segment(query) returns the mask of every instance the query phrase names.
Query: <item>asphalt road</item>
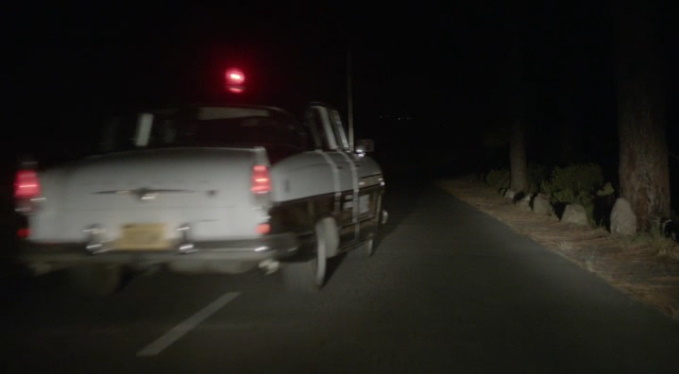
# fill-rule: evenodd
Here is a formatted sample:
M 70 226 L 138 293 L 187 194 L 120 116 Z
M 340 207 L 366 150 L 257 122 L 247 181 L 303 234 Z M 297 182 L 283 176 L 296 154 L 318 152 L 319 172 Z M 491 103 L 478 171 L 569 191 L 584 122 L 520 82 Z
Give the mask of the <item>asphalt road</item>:
M 119 294 L 100 300 L 83 300 L 70 294 L 58 275 L 42 277 L 21 284 L 3 285 L 2 324 L 0 328 L 0 371 L 7 373 L 48 372 L 129 373 L 219 372 L 224 373 L 676 373 L 679 368 L 679 325 L 655 310 L 632 301 L 601 280 L 431 185 L 398 182 L 389 184 L 386 205 L 391 215 L 374 257 L 364 260 L 348 257 L 333 262 L 333 273 L 325 289 L 317 295 L 293 295 L 285 292 L 277 275 L 205 276 L 158 273 L 137 277 Z

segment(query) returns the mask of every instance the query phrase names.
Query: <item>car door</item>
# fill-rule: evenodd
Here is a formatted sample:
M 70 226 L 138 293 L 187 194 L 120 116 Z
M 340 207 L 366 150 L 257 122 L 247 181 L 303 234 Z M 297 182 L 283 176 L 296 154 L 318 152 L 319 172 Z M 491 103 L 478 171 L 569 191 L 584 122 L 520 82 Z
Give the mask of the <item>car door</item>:
M 358 179 L 355 158 L 351 153 L 349 144 L 338 113 L 335 109 L 323 104 L 313 104 L 307 109 L 306 119 L 317 145 L 317 151 L 323 154 L 332 169 L 335 180 L 335 215 L 340 231 L 341 244 L 346 244 L 355 240 L 358 234 L 357 218 L 358 214 L 358 205 L 354 202 L 358 201 Z
M 346 159 L 352 171 L 353 194 L 350 202 L 345 200 L 344 209 L 353 208 L 351 221 L 355 240 L 363 240 L 371 238 L 374 234 L 380 219 L 382 193 L 384 189 L 384 179 L 379 165 L 364 153 L 358 153 L 353 150 L 347 137 L 338 111 L 331 107 L 327 107 L 328 114 L 337 142 L 337 154 Z

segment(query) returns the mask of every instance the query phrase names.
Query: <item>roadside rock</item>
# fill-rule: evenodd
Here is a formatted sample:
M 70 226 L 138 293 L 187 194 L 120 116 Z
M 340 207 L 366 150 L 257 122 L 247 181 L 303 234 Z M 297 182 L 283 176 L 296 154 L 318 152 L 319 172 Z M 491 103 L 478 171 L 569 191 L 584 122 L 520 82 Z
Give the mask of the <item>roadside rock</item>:
M 547 195 L 543 194 L 537 194 L 533 199 L 532 204 L 532 208 L 533 212 L 539 215 L 546 216 L 551 216 L 555 213 Z
M 526 194 L 525 196 L 517 201 L 516 201 L 515 205 L 524 211 L 531 211 L 531 205 L 530 207 L 531 201 L 531 196 L 530 194 Z
M 565 209 L 561 218 L 561 222 L 574 224 L 579 225 L 589 225 L 587 214 L 585 209 L 582 205 L 578 204 L 568 204 Z
M 618 198 L 613 206 L 610 219 L 610 230 L 612 234 L 626 236 L 630 236 L 636 234 L 636 217 L 628 201 L 623 198 Z
M 507 189 L 504 193 L 504 197 L 508 199 L 514 199 L 515 197 L 515 192 L 510 189 Z

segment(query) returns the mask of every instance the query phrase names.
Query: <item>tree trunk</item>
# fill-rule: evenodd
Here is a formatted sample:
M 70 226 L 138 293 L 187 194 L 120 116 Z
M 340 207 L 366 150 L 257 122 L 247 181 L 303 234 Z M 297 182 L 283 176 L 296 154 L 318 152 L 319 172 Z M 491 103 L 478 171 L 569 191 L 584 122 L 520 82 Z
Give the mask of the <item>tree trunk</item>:
M 509 149 L 510 165 L 510 189 L 517 194 L 528 192 L 527 164 L 526 151 L 526 101 L 527 83 L 525 79 L 524 70 L 523 52 L 520 40 L 521 36 L 517 25 L 514 25 L 512 44 L 509 59 L 509 67 L 510 97 L 507 99 L 511 106 L 510 111 L 511 128 Z
M 523 119 L 515 119 L 512 125 L 512 131 L 510 141 L 510 170 L 511 178 L 510 189 L 516 193 L 526 193 L 528 189 L 527 164 L 526 151 L 526 137 L 525 124 Z
M 617 72 L 618 110 L 620 195 L 628 200 L 637 218 L 637 229 L 642 232 L 649 232 L 664 218 L 668 217 L 670 210 L 670 197 L 668 151 L 666 136 L 666 118 L 662 80 L 662 59 L 658 45 L 653 36 L 652 30 L 651 13 L 644 8 L 644 3 L 640 0 L 633 5 L 634 8 L 618 8 L 617 21 Z

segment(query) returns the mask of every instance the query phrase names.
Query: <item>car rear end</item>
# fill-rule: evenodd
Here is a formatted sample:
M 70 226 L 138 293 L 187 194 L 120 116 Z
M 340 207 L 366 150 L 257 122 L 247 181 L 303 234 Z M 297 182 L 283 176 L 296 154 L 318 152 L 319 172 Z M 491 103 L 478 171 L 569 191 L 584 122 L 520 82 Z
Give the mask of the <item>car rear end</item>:
M 268 157 L 262 147 L 248 148 L 173 148 L 130 151 L 92 157 L 44 171 L 29 166 L 18 171 L 15 183 L 17 210 L 27 216 L 27 226 L 22 229 L 23 244 L 19 259 L 35 272 L 39 273 L 86 264 L 114 264 L 135 267 L 162 264 L 175 271 L 237 273 L 260 267 L 275 266 L 276 260 L 294 252 L 298 246 L 297 240 L 291 233 L 273 233 L 269 216 L 271 185 Z

